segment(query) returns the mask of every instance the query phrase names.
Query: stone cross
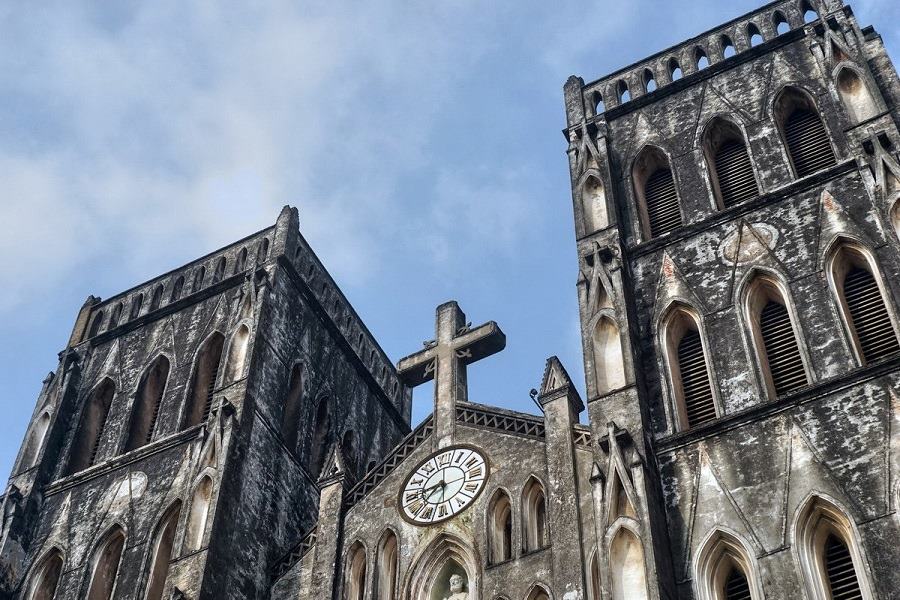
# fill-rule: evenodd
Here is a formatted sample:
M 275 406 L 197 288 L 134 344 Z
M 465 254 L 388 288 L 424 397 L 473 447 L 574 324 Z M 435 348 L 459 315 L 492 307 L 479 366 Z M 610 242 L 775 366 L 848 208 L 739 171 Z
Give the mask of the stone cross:
M 416 386 L 434 379 L 434 423 L 437 448 L 451 445 L 456 419 L 456 403 L 467 400 L 467 388 L 466 365 L 501 351 L 505 347 L 506 337 L 494 321 L 473 328 L 466 324 L 465 315 L 454 300 L 438 306 L 436 313 L 436 339 L 425 342 L 426 348 L 399 361 L 398 371 L 401 378 L 408 386 Z

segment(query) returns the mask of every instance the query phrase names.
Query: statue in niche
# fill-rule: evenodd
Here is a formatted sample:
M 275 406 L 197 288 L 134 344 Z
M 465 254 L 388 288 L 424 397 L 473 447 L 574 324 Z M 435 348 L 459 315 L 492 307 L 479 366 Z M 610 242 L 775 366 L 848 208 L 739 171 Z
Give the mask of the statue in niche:
M 463 576 L 455 573 L 449 577 L 449 595 L 442 600 L 469 600 L 469 595 L 468 591 L 464 591 L 467 583 Z

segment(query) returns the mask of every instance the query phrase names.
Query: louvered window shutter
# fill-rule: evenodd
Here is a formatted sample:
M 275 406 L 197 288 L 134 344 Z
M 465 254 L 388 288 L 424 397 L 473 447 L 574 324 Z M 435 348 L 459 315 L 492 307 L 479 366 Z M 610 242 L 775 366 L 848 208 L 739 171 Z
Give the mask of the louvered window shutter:
M 212 408 L 214 392 L 219 369 L 219 364 L 221 361 L 221 356 L 216 356 L 216 360 L 211 369 L 210 379 L 206 393 L 202 418 L 202 422 L 206 422 L 207 418 L 208 418 Z
M 825 569 L 831 591 L 832 600 L 854 600 L 861 599 L 862 595 L 857 576 L 849 550 L 846 544 L 832 533 L 825 542 Z
M 682 224 L 673 174 L 669 168 L 661 168 L 650 175 L 646 182 L 644 195 L 651 234 L 654 238 L 665 234 L 681 226 Z
M 751 600 L 752 597 L 747 579 L 743 573 L 737 568 L 733 568 L 725 584 L 725 600 Z
M 807 381 L 798 345 L 794 333 L 787 308 L 783 305 L 770 300 L 767 305 L 761 311 L 759 323 L 768 362 L 770 375 L 777 395 L 781 395 L 804 386 Z
M 817 113 L 803 109 L 797 109 L 786 120 L 784 130 L 787 146 L 798 177 L 803 177 L 835 164 L 835 157 L 822 121 Z
M 885 305 L 877 284 L 871 273 L 863 268 L 855 267 L 848 272 L 844 281 L 844 296 L 862 353 L 865 362 L 872 362 L 899 352 L 900 348 Z
M 677 352 L 682 385 L 684 406 L 689 427 L 693 428 L 716 418 L 716 412 L 713 398 L 700 333 L 694 330 L 688 330 L 678 344 Z
M 726 208 L 757 197 L 758 189 L 748 151 L 746 145 L 739 140 L 730 140 L 722 144 L 715 156 L 715 166 L 722 202 Z

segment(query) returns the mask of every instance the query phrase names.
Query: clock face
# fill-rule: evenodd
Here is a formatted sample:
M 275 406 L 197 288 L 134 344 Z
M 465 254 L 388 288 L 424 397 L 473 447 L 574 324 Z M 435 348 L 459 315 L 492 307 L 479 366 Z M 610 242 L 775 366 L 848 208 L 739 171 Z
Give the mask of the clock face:
M 456 446 L 443 449 L 421 463 L 407 478 L 399 496 L 400 514 L 409 522 L 420 525 L 429 525 L 452 518 L 467 508 L 478 496 L 482 490 L 489 474 L 489 466 L 484 456 L 477 449 L 467 446 Z

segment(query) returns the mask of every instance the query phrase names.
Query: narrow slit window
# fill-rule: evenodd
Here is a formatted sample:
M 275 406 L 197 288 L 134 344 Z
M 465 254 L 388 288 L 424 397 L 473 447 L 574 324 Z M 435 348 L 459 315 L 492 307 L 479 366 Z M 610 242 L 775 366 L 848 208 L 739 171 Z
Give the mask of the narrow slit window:
M 159 356 L 143 375 L 139 385 L 132 416 L 128 439 L 125 448 L 126 452 L 144 446 L 151 441 L 159 415 L 162 401 L 169 373 L 170 365 L 169 360 L 164 356 Z
M 722 49 L 722 58 L 728 58 L 732 57 L 736 55 L 736 50 L 733 42 L 729 36 L 723 35 L 720 39 L 720 45 Z
M 115 393 L 115 387 L 110 379 L 105 379 L 93 391 L 87 401 L 72 447 L 72 451 L 67 469 L 67 474 L 72 474 L 92 466 L 97 458 L 110 407 Z
M 216 331 L 206 340 L 197 356 L 195 363 L 184 427 L 190 427 L 205 422 L 210 412 L 224 344 L 224 336 Z

